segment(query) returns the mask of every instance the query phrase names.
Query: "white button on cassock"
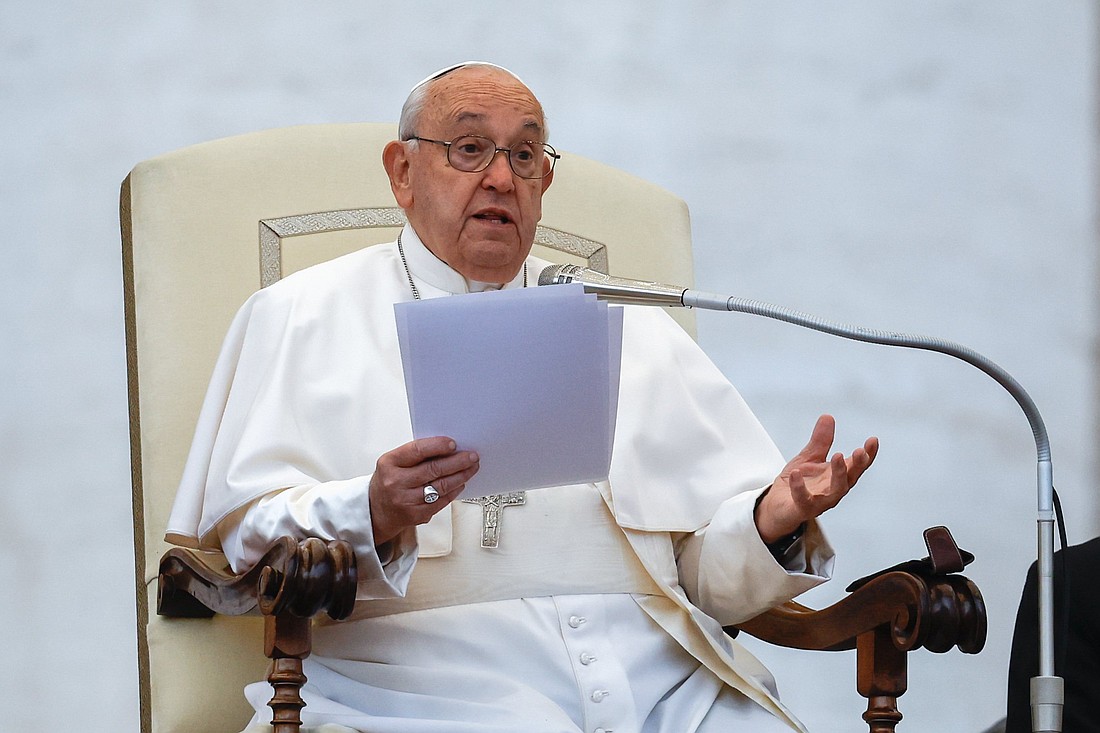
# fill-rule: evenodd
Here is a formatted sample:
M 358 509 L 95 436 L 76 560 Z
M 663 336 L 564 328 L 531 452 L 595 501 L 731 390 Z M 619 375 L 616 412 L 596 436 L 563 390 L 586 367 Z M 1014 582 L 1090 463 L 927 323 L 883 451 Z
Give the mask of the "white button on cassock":
M 609 614 L 609 598 L 615 600 L 616 596 L 569 596 L 556 598 L 560 640 L 568 654 L 568 660 L 575 686 L 575 699 L 581 706 L 582 732 L 589 733 L 640 730 L 640 725 L 622 649 L 614 620 L 618 618 L 619 613 Z M 623 596 L 627 603 L 635 603 L 629 596 Z

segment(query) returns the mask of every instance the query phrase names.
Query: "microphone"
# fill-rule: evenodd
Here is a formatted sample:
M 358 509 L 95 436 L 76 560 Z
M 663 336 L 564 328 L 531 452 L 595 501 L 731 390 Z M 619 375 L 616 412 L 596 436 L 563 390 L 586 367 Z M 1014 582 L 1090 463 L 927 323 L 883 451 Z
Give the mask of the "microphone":
M 585 292 L 596 294 L 599 299 L 615 303 L 644 305 L 683 306 L 683 295 L 687 290 L 681 287 L 612 276 L 587 268 L 570 264 L 551 265 L 543 269 L 538 278 L 538 285 L 565 284 L 574 282 L 583 284 Z
M 610 276 L 588 268 L 568 264 L 547 266 L 539 275 L 538 285 L 581 283 L 586 292 L 613 303 L 688 307 L 739 312 L 778 320 L 848 339 L 883 345 L 926 350 L 945 354 L 966 362 L 984 372 L 1007 390 L 1024 412 L 1032 431 L 1037 453 L 1037 501 L 1040 673 L 1032 679 L 1033 731 L 1061 731 L 1064 680 L 1056 675 L 1054 661 L 1054 602 L 1053 569 L 1055 511 L 1052 462 L 1048 434 L 1039 410 L 1029 394 L 1008 372 L 986 357 L 967 347 L 937 338 L 905 333 L 880 331 L 836 323 L 783 307 L 747 299 L 697 291 L 683 287 Z
M 602 300 L 623 305 L 655 305 L 668 307 L 701 308 L 708 310 L 739 310 L 736 304 L 738 298 L 701 291 L 680 285 L 672 285 L 609 275 L 580 265 L 568 264 L 558 264 L 545 267 L 539 275 L 539 285 L 563 285 L 567 283 L 582 283 L 585 293 L 591 293 Z
M 539 275 L 538 285 L 581 283 L 586 293 L 595 294 L 599 299 L 618 304 L 655 305 L 670 307 L 684 307 L 728 311 L 740 310 L 732 303 L 738 300 L 729 296 L 690 289 L 680 286 L 613 276 L 591 269 L 571 264 L 548 265 Z

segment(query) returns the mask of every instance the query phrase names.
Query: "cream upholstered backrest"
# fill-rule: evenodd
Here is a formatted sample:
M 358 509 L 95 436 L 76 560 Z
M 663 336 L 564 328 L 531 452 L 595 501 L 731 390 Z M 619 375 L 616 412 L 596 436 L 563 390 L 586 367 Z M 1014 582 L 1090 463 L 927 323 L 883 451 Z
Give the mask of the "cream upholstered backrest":
M 397 134 L 395 125 L 361 123 L 300 126 L 254 133 L 192 146 L 138 164 L 123 183 L 121 200 L 136 552 L 142 728 L 145 733 L 226 733 L 241 729 L 251 713 L 240 691 L 246 683 L 264 678 L 267 662 L 262 653 L 262 623 L 259 618 L 167 619 L 156 616 L 156 580 L 165 526 L 205 390 L 222 339 L 235 312 L 253 291 L 295 270 L 368 245 L 393 240 L 405 218 L 394 202 L 381 162 L 382 147 Z M 598 163 L 565 153 L 547 195 L 535 253 L 549 260 L 577 262 L 622 276 L 691 284 L 692 274 L 688 212 L 682 200 L 648 183 Z M 693 334 L 692 314 L 682 310 L 674 315 Z

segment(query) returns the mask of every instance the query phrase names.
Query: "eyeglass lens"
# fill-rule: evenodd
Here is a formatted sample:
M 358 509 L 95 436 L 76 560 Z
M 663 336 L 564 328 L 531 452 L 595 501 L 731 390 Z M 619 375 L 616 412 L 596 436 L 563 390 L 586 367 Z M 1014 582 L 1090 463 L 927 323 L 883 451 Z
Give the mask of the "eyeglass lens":
M 491 139 L 479 136 L 463 136 L 452 141 L 448 148 L 448 158 L 451 165 L 457 169 L 467 172 L 478 172 L 488 167 L 498 148 Z M 547 145 L 532 141 L 523 141 L 512 146 L 507 152 L 511 169 L 520 177 L 537 179 L 545 176 L 550 170 L 545 167 L 548 159 L 552 165 L 553 159 L 547 156 Z

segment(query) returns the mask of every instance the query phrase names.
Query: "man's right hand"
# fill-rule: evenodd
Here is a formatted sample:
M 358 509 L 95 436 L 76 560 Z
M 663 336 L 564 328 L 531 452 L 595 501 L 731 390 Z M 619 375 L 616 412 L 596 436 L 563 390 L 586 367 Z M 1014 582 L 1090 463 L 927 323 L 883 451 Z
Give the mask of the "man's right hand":
M 369 486 L 369 501 L 375 546 L 379 547 L 410 527 L 425 523 L 459 494 L 467 482 L 479 470 L 479 455 L 470 451 L 457 451 L 455 441 L 447 437 L 431 437 L 412 441 L 387 452 L 379 458 Z M 430 484 L 439 494 L 439 499 L 431 504 L 425 501 L 423 488 Z

